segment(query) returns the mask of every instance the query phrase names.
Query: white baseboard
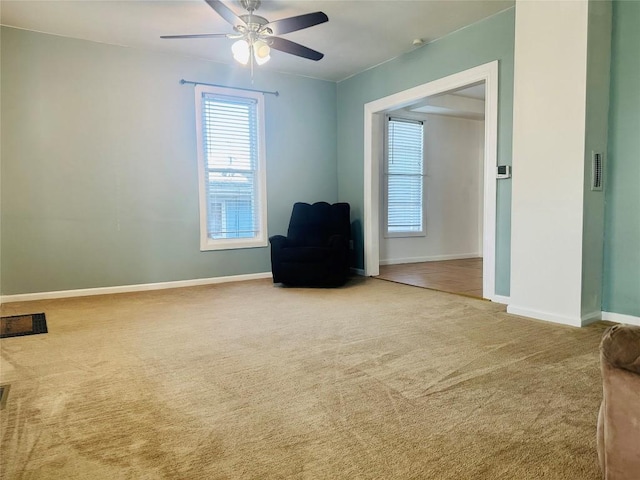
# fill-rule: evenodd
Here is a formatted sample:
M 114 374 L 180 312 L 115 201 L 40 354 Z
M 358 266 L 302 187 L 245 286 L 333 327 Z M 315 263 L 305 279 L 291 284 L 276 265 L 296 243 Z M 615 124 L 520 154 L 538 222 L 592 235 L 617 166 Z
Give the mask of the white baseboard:
M 554 313 L 539 311 L 512 305 L 507 305 L 507 313 L 545 321 L 567 325 L 577 327 L 582 327 L 582 319 L 578 317 L 573 317 L 555 314 Z
M 166 282 L 94 288 L 33 293 L 10 295 L 5 295 L 0 298 L 0 303 L 6 303 L 22 301 L 28 301 L 52 299 L 98 295 L 135 292 L 176 288 L 214 284 L 251 280 L 271 278 L 273 274 L 269 272 L 208 278 Z
M 595 311 L 582 315 L 581 318 L 576 318 L 528 309 L 511 305 L 507 305 L 507 313 L 547 321 L 573 326 L 580 327 L 586 326 L 597 321 L 602 320 L 610 321 L 614 322 L 640 326 L 640 317 L 629 315 L 602 311 Z
M 510 296 L 494 295 L 490 298 L 491 302 L 507 305 L 510 303 Z
M 640 317 L 636 316 L 629 315 L 602 311 L 602 320 L 612 321 L 614 322 L 640 326 Z
M 464 254 L 457 254 L 437 255 L 416 257 L 412 257 L 389 259 L 381 259 L 379 262 L 380 265 L 391 265 L 435 261 L 452 260 L 474 258 L 478 258 L 482 257 L 482 253 L 468 253 Z
M 583 314 L 581 317 L 581 326 L 586 326 L 602 319 L 602 312 L 598 310 L 599 311 L 594 311 L 587 314 Z

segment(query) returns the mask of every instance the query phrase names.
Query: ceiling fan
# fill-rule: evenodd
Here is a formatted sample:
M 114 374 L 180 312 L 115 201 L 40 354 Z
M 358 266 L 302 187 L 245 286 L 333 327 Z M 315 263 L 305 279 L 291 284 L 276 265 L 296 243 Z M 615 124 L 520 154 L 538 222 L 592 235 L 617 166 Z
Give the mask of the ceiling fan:
M 172 35 L 160 36 L 165 39 L 204 38 L 226 37 L 237 41 L 232 45 L 232 52 L 235 59 L 239 62 L 246 65 L 249 61 L 254 59 L 259 66 L 265 63 L 270 59 L 270 49 L 274 49 L 279 51 L 316 61 L 322 59 L 324 54 L 292 41 L 276 36 L 300 30 L 329 21 L 327 15 L 320 11 L 287 18 L 270 22 L 263 17 L 254 14 L 261 4 L 261 0 L 240 0 L 241 5 L 247 10 L 247 14 L 237 15 L 219 0 L 204 0 L 214 10 L 226 21 L 233 26 L 234 33 L 223 33 Z

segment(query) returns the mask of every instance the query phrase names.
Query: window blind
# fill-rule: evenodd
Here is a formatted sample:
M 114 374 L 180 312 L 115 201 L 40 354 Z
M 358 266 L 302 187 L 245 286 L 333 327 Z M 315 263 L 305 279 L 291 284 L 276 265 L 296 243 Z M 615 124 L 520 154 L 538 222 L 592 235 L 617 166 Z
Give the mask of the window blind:
M 202 94 L 202 122 L 205 159 L 207 207 L 207 224 L 208 236 L 213 239 L 228 238 L 252 238 L 257 236 L 260 228 L 258 214 L 257 176 L 258 156 L 258 128 L 257 103 L 255 99 L 207 93 Z
M 387 160 L 386 164 L 387 196 L 387 232 L 391 233 L 412 232 L 423 232 L 423 226 L 423 122 L 393 118 L 389 118 L 387 132 Z

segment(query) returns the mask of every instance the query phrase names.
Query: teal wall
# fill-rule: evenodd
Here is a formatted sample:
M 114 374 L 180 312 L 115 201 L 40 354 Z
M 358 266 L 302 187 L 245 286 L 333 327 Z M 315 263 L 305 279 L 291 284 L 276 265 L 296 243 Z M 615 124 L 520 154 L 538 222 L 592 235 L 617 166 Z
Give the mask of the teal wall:
M 364 104 L 422 84 L 496 60 L 499 66 L 498 163 L 511 164 L 515 9 L 511 8 L 501 13 L 440 39 L 414 51 L 343 81 L 338 84 L 337 99 L 338 143 L 338 187 L 340 200 L 349 202 L 352 206 L 352 220 L 361 225 L 363 221 L 364 203 L 364 152 L 363 141 L 364 119 Z M 510 282 L 510 229 L 511 179 L 497 182 L 496 282 L 496 294 L 509 296 Z M 362 230 L 361 226 L 355 241 L 357 266 L 363 269 L 364 263 Z
M 598 315 L 601 310 L 602 298 L 604 213 L 604 191 L 591 191 L 592 171 L 592 151 L 606 155 L 608 136 L 608 116 L 601 113 L 609 111 L 610 69 L 610 61 L 612 28 L 612 5 L 611 1 L 589 0 L 588 21 L 586 112 L 585 133 L 585 155 L 583 181 L 583 216 L 581 317 Z
M 605 182 L 605 235 L 604 254 L 603 311 L 640 316 L 640 27 L 640 1 L 616 1 L 613 5 L 613 27 L 611 65 L 608 155 Z
M 336 158 L 336 84 L 328 82 L 258 70 L 252 85 L 248 70 L 180 56 L 100 44 L 2 27 L 1 34 L 1 183 L 1 291 L 3 295 L 172 281 L 271 271 L 269 248 L 199 252 L 199 221 L 193 86 L 178 84 L 180 79 L 280 91 L 280 97 L 266 95 L 266 142 L 268 173 L 268 233 L 285 233 L 293 201 L 337 201 Z

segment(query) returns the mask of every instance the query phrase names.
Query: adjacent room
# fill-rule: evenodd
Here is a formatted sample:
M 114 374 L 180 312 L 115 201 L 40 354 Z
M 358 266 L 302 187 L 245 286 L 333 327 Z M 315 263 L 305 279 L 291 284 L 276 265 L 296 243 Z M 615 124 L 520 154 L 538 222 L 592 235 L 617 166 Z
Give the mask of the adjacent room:
M 414 104 L 386 112 L 383 185 L 381 202 L 386 221 L 380 225 L 380 278 L 407 284 L 483 298 L 483 242 L 485 111 L 485 84 L 482 82 L 422 99 Z M 406 151 L 413 151 L 420 159 L 416 162 Z M 404 184 L 413 182 L 418 186 L 414 189 L 406 188 Z
M 634 480 L 640 473 L 640 368 L 640 275 L 640 1 L 290 1 L 286 0 L 76 1 L 0 1 L 0 479 L 36 479 L 483 479 Z M 289 235 L 294 204 L 347 204 L 346 280 L 323 286 L 275 281 L 274 238 Z

